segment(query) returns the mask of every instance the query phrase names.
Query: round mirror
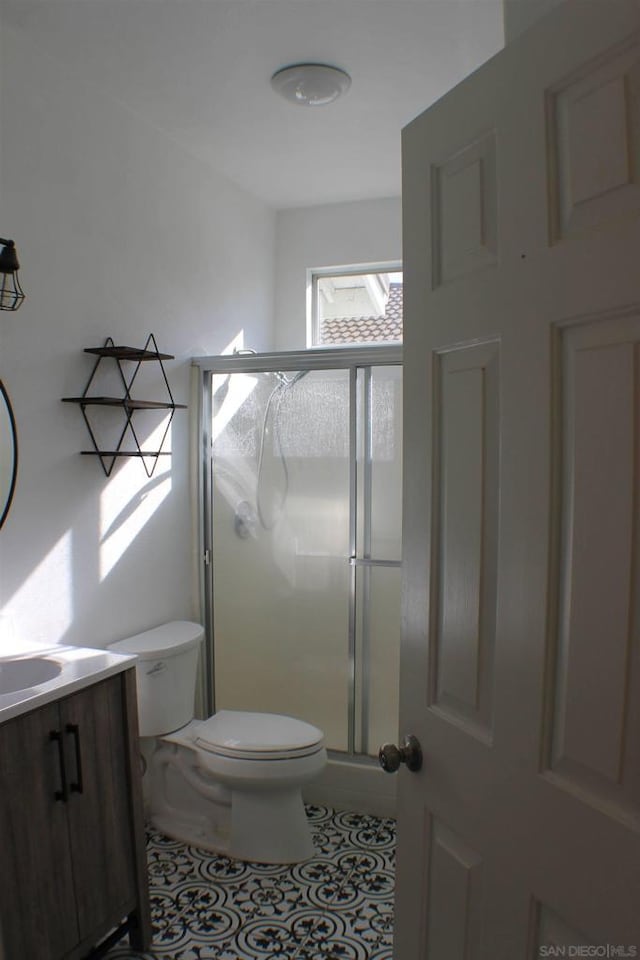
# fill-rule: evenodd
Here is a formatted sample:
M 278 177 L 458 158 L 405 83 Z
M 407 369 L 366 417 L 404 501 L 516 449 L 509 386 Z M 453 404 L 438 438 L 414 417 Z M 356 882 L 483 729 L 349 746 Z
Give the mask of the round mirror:
M 2 381 L 0 381 L 0 527 L 2 527 L 8 513 L 15 487 L 17 472 L 17 437 L 15 421 L 9 398 Z

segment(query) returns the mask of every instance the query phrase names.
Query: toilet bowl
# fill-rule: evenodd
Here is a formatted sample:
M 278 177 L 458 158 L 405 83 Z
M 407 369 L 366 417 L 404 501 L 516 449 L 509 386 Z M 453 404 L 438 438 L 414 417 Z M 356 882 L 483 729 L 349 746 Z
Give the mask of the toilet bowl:
M 136 670 L 140 737 L 154 739 L 145 745 L 148 766 L 145 781 L 151 824 L 169 837 L 235 858 L 266 863 L 296 863 L 307 859 L 315 853 L 301 795 L 303 785 L 320 774 L 327 762 L 322 731 L 309 723 L 283 715 L 222 710 L 206 720 L 193 719 L 197 662 L 204 631 L 200 625 L 184 621 L 174 621 L 111 645 L 110 649 L 137 655 Z

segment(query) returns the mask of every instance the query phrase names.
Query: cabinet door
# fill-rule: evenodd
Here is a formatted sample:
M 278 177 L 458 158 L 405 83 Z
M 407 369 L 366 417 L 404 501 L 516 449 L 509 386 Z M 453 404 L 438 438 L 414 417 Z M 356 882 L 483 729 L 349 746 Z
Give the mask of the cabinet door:
M 0 725 L 0 903 L 2 907 L 0 938 L 0 957 L 54 960 L 67 954 L 78 941 L 75 901 L 66 814 L 67 804 L 55 795 L 63 790 L 60 742 L 50 738 L 51 732 L 61 733 L 58 704 L 52 704 Z
M 128 768 L 128 753 L 124 719 L 125 713 L 122 675 L 117 675 L 65 699 L 61 704 L 61 719 L 65 734 L 68 778 L 70 786 L 68 809 L 71 851 L 76 883 L 76 901 L 80 938 L 83 942 L 110 923 L 115 923 L 135 909 L 137 895 Z

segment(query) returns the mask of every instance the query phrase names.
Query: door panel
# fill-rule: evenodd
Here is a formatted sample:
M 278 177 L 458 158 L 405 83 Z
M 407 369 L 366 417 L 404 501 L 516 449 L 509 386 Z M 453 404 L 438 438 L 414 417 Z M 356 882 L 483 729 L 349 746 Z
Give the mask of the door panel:
M 465 144 L 431 166 L 432 210 L 432 288 L 452 282 L 483 267 L 495 265 L 497 258 L 497 208 L 496 203 L 495 132 L 491 131 Z
M 126 826 L 131 820 L 128 781 L 126 777 L 126 746 L 123 725 L 124 710 L 122 688 L 122 676 L 118 675 L 68 697 L 61 704 L 61 717 L 67 740 L 67 766 L 71 785 L 68 806 L 72 855 L 77 878 L 82 878 L 76 885 L 76 898 L 81 940 L 103 927 L 110 915 L 115 924 L 136 905 L 133 838 Z
M 638 592 L 638 342 L 640 318 L 638 124 L 640 4 L 613 1 L 562 5 L 406 128 L 403 135 L 404 259 L 405 295 L 404 544 L 400 730 L 421 740 L 425 762 L 420 773 L 400 772 L 395 960 L 477 957 L 493 960 L 537 960 L 549 944 L 640 947 L 639 690 Z
M 564 950 L 566 955 L 570 955 L 569 951 L 580 947 L 586 949 L 590 947 L 590 943 L 583 933 L 568 925 L 544 904 L 536 903 L 534 910 L 534 925 L 536 950 L 539 955 L 547 954 L 547 956 L 560 955 L 558 948 Z
M 55 794 L 65 790 L 58 742 L 50 738 L 51 731 L 60 734 L 59 704 L 53 703 L 4 723 L 0 728 L 0 762 L 4 787 L 0 792 L 0 848 L 1 852 L 0 891 L 4 914 L 9 922 L 0 933 L 0 956 L 8 958 L 37 958 L 41 960 L 55 960 L 71 951 L 78 940 L 73 874 L 68 845 L 67 804 Z M 25 889 L 31 892 L 29 899 L 22 896 Z M 34 903 L 39 913 L 34 915 Z
M 438 574 L 434 607 L 435 624 L 431 636 L 432 706 L 479 737 L 492 740 L 493 663 L 495 630 L 498 497 L 499 419 L 499 346 L 496 342 L 436 353 L 434 412 L 435 426 L 432 458 L 436 469 L 434 510 L 436 525 L 434 532 Z
M 429 926 L 427 945 L 429 957 L 435 960 L 470 960 L 479 955 L 479 948 L 482 918 L 481 907 L 483 888 L 482 865 L 481 857 L 444 824 L 434 818 L 430 822 L 429 857 L 429 914 L 433 919 Z
M 639 824 L 640 730 L 638 726 L 639 680 L 633 642 L 638 633 L 638 507 L 636 493 L 638 486 L 639 417 L 638 370 L 640 335 L 640 316 L 603 317 L 586 324 L 566 326 L 560 333 L 558 375 L 562 386 L 558 408 L 559 432 L 556 461 L 563 521 L 558 560 L 558 612 L 556 624 L 554 662 L 556 677 L 548 766 L 569 789 L 580 790 L 594 803 L 612 804 Z M 606 642 L 606 671 L 602 663 L 602 641 Z
M 551 87 L 548 94 L 549 136 L 551 149 L 552 235 L 556 241 L 608 221 L 617 216 L 627 217 L 640 206 L 640 131 L 637 121 L 640 90 L 640 45 L 637 38 L 631 38 L 605 53 L 602 57 L 579 68 L 569 79 Z

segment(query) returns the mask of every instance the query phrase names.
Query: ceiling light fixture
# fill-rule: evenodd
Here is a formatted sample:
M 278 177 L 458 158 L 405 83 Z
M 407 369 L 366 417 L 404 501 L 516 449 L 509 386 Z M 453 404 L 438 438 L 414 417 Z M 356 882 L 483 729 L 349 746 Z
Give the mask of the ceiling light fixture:
M 329 65 L 316 63 L 300 63 L 279 69 L 271 78 L 271 84 L 274 90 L 290 102 L 303 106 L 321 106 L 333 102 L 350 88 L 351 78 L 345 71 Z

